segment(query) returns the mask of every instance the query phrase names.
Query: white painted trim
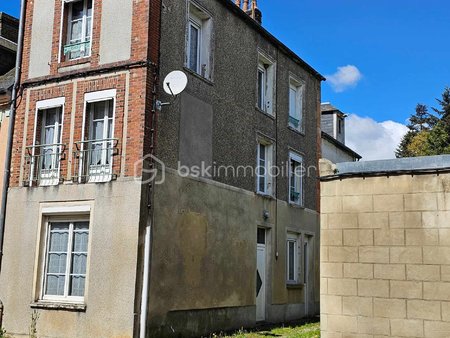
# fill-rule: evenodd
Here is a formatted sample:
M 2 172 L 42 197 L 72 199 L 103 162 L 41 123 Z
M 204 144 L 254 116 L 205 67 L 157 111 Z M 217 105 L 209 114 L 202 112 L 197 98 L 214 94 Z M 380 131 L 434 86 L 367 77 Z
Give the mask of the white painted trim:
M 87 213 L 90 213 L 91 209 L 91 204 L 87 204 L 85 205 L 61 206 L 51 206 L 43 207 L 42 210 L 42 214 L 46 215 L 65 214 Z
M 48 109 L 63 106 L 65 103 L 65 97 L 59 97 L 50 99 L 46 100 L 38 101 L 36 103 L 36 108 L 37 110 L 44 109 Z
M 89 103 L 93 102 L 106 100 L 111 99 L 115 99 L 116 97 L 117 90 L 115 89 L 111 89 L 109 90 L 99 91 L 95 92 L 85 93 L 85 97 L 84 98 L 85 102 Z

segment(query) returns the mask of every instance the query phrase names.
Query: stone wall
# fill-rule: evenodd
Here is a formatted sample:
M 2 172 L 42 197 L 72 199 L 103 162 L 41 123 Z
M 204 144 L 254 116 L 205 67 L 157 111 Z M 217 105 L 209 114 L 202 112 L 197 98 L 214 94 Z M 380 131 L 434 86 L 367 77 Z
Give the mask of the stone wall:
M 321 324 L 323 338 L 370 337 L 450 337 L 450 175 L 448 171 L 415 173 L 411 171 L 403 174 L 386 172 L 376 176 L 356 174 L 347 177 L 338 175 L 328 180 L 323 179 L 323 175 L 334 175 L 334 169 L 330 163 L 322 164 L 321 202 L 322 208 L 321 233 Z

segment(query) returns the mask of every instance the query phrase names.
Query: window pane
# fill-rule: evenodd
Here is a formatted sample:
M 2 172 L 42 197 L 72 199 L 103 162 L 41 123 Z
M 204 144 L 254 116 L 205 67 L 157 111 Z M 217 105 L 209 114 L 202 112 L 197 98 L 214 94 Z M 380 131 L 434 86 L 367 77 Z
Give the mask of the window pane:
M 190 26 L 190 35 L 189 42 L 190 40 L 189 51 L 189 68 L 195 72 L 199 72 L 198 66 L 199 54 L 199 35 L 200 31 L 199 30 L 196 26 L 191 23 Z
M 71 277 L 70 288 L 70 296 L 78 297 L 82 297 L 84 296 L 85 286 L 85 277 L 81 276 L 73 276 Z
M 265 244 L 266 238 L 266 230 L 261 228 L 258 228 L 257 231 L 257 243 L 260 244 Z
M 258 70 L 258 77 L 257 81 L 258 87 L 257 89 L 258 93 L 258 100 L 257 105 L 258 103 L 258 108 L 264 110 L 264 88 L 265 86 L 264 73 L 262 70 Z
M 288 244 L 288 280 L 290 281 L 294 281 L 295 279 L 295 245 L 296 243 L 292 241 L 289 241 Z
M 73 43 L 80 42 L 82 39 L 82 20 L 75 20 L 77 21 L 72 21 L 71 26 L 71 31 L 70 42 Z
M 65 274 L 66 270 L 67 254 L 66 254 L 49 253 L 48 266 L 48 273 L 51 274 Z
M 72 20 L 80 19 L 83 17 L 83 13 L 84 1 L 80 1 L 72 3 Z
M 46 295 L 59 296 L 64 296 L 65 276 L 49 275 L 47 278 L 46 285 L 46 289 L 45 293 Z

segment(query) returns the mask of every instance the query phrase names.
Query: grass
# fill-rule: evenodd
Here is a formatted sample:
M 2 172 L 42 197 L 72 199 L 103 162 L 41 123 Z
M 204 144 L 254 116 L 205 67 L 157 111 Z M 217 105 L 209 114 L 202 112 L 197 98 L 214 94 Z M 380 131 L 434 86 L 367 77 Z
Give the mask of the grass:
M 219 335 L 213 335 L 212 338 L 255 338 L 268 337 L 291 338 L 320 338 L 320 323 L 312 323 L 299 326 L 280 327 L 268 330 L 264 330 L 252 332 L 240 331 L 234 334 L 229 336 Z

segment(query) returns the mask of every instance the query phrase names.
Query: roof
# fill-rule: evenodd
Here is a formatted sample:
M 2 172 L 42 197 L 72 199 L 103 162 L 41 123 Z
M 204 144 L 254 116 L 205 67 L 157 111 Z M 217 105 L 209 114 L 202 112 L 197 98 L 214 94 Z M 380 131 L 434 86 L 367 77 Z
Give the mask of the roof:
M 346 114 L 339 109 L 328 102 L 324 103 L 321 103 L 321 113 L 324 114 L 331 114 L 336 113 L 341 116 L 346 117 Z
M 324 181 L 328 180 L 341 179 L 348 177 L 363 177 L 384 176 L 415 175 L 446 172 L 450 172 L 450 155 L 440 155 L 438 156 L 417 157 L 411 158 L 404 158 L 383 160 L 339 163 L 336 166 L 335 175 L 320 177 Z
M 5 92 L 11 88 L 14 84 L 15 74 L 15 67 L 8 72 L 0 77 L 0 93 Z
M 353 150 L 341 142 L 337 140 L 333 137 L 326 133 L 327 132 L 322 131 L 322 138 L 328 141 L 334 145 L 338 148 L 350 155 L 354 158 L 358 159 L 358 160 L 362 159 L 362 156 L 357 153 Z
M 290 57 L 321 81 L 326 81 L 326 78 L 322 76 L 322 75 L 290 49 L 273 35 L 268 31 L 260 24 L 251 17 L 246 13 L 232 1 L 228 0 L 221 0 L 221 2 L 248 24 L 257 31 L 264 37 L 277 46 L 282 51 L 288 56 Z

